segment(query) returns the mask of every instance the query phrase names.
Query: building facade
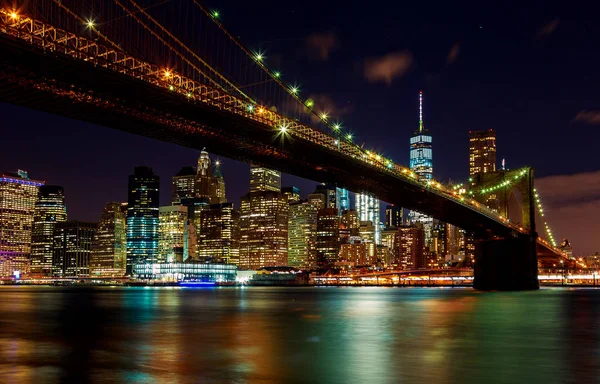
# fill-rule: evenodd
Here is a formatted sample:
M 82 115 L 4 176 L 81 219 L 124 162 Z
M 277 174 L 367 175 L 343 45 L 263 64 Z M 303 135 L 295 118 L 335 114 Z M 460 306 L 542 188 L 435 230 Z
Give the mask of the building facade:
M 314 268 L 316 260 L 316 245 L 315 241 L 317 220 L 317 207 L 308 201 L 291 203 L 288 224 L 288 265 L 297 268 Z
M 396 206 L 398 205 L 387 205 L 385 211 L 385 228 L 396 228 L 400 227 L 403 223 L 403 211 L 402 207 Z
M 380 234 L 380 228 L 379 224 L 380 220 L 380 203 L 378 199 L 376 199 L 374 195 L 367 193 L 357 193 L 355 196 L 355 206 L 358 217 L 361 222 L 365 221 L 369 221 L 372 223 L 373 237 L 373 241 L 375 244 L 379 244 L 381 239 Z
M 126 274 L 127 249 L 126 216 L 123 209 L 124 203 L 114 202 L 109 202 L 105 206 L 99 221 L 92 246 L 89 265 L 90 269 L 90 277 L 120 277 Z
M 89 262 L 95 233 L 97 229 L 97 224 L 88 222 L 78 221 L 68 221 L 56 224 L 54 232 L 53 257 L 53 276 L 63 278 L 82 278 L 90 276 L 90 269 Z
M 181 205 L 183 201 L 196 197 L 196 171 L 195 167 L 190 166 L 186 166 L 181 168 L 179 172 L 172 178 L 172 205 Z
M 277 192 L 281 192 L 281 173 L 275 170 L 253 165 L 251 165 L 250 170 L 250 192 L 269 191 Z
M 240 212 L 234 208 L 233 203 L 212 204 L 208 209 L 201 212 L 200 225 L 201 229 L 198 241 L 198 258 L 203 261 L 223 262 L 227 264 L 233 264 L 238 265 L 239 261 L 239 236 L 240 238 L 239 226 Z
M 17 173 L 7 172 L 0 175 L 0 277 L 10 277 L 30 273 L 30 263 L 32 232 L 35 206 L 38 196 L 38 190 L 45 182 L 30 179 L 26 171 L 19 170 Z
M 492 129 L 487 130 L 469 131 L 469 174 L 472 176 L 481 173 L 496 172 L 496 132 Z
M 322 267 L 330 266 L 339 260 L 340 241 L 339 230 L 339 218 L 337 209 L 333 208 L 324 208 L 317 211 L 316 238 L 315 237 L 316 246 L 316 262 L 317 266 Z
M 172 205 L 174 206 L 164 206 L 159 208 L 158 252 L 157 259 L 157 263 L 170 263 L 183 262 L 189 257 L 187 241 L 188 241 L 186 227 L 188 224 L 188 209 L 184 206 Z
M 134 168 L 134 174 L 129 176 L 128 193 L 127 220 L 127 274 L 131 275 L 133 272 L 133 266 L 144 262 L 153 263 L 157 262 L 158 256 L 159 203 L 159 188 L 160 180 L 158 176 L 154 174 L 151 167 L 140 166 Z
M 37 276 L 52 276 L 52 267 L 54 232 L 55 224 L 67 221 L 67 214 L 63 188 L 59 186 L 44 185 L 39 187 L 38 197 L 35 204 L 31 243 L 31 274 Z
M 396 252 L 395 253 L 396 257 L 395 264 L 401 268 L 407 270 L 426 268 L 427 262 L 424 250 L 424 231 L 422 225 L 416 224 L 417 225 L 402 226 L 398 228 L 395 241 Z

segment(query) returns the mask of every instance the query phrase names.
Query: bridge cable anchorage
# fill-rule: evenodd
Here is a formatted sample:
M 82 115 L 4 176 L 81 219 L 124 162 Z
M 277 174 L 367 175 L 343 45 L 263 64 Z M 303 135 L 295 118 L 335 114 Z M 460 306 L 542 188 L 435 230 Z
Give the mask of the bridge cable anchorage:
M 271 78 L 270 80 L 275 82 L 280 86 L 291 96 L 299 102 L 303 108 L 308 108 L 311 113 L 318 118 L 326 126 L 335 132 L 338 133 L 341 127 L 340 123 L 333 123 L 324 112 L 320 114 L 312 108 L 315 102 L 310 99 L 304 99 L 299 96 L 299 90 L 297 86 L 291 86 L 284 83 L 281 79 L 281 73 L 278 71 L 271 71 L 263 62 L 263 58 L 261 54 L 256 54 L 249 49 L 238 39 L 230 33 L 218 19 L 219 14 L 211 11 L 207 9 L 196 0 L 193 0 L 194 4 L 202 10 L 229 38 Z M 344 136 L 348 141 L 352 141 L 352 135 L 349 137 Z
M 197 60 L 205 66 L 210 72 L 214 74 L 228 85 L 234 90 L 251 102 L 255 103 L 255 101 L 249 96 L 243 92 L 235 85 L 213 68 L 205 61 L 165 28 L 133 0 L 128 0 L 134 7 L 138 9 L 138 12 L 144 15 L 164 33 L 172 39 Z M 226 92 L 229 91 L 199 68 L 154 31 L 137 16 L 128 9 L 118 0 L 114 0 L 117 5 L 118 5 L 134 19 L 145 29 L 153 35 L 166 46 L 170 49 L 183 60 L 205 77 L 212 83 Z

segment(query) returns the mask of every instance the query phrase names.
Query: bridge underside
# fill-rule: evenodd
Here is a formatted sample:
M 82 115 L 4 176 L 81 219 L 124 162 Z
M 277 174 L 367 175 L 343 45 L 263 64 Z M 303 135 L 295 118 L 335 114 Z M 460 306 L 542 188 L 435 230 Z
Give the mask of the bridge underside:
M 381 200 L 418 211 L 484 236 L 507 236 L 512 232 L 509 228 L 471 209 L 424 189 L 419 186 L 380 171 L 365 163 L 324 148 L 310 141 L 291 136 L 282 137 L 274 128 L 198 101 L 192 102 L 181 96 L 132 77 L 99 67 L 87 62 L 59 54 L 46 52 L 23 41 L 2 34 L 0 38 L 0 48 L 4 53 L 0 63 L 0 101 L 19 105 L 113 128 L 196 149 L 207 148 L 210 152 L 241 161 L 254 163 L 316 181 L 335 183 L 352 191 L 370 191 Z

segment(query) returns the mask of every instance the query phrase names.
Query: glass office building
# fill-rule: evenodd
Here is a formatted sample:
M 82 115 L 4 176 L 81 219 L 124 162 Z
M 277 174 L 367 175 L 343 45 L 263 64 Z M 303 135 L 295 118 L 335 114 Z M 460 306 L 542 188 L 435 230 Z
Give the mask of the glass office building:
M 52 276 L 53 241 L 53 235 L 56 224 L 67 220 L 67 215 L 64 197 L 64 191 L 62 187 L 46 185 L 39 188 L 38 197 L 35 206 L 32 233 L 31 256 L 31 271 L 32 275 L 41 276 Z
M 152 264 L 144 263 L 134 265 L 135 275 L 136 278 L 144 280 L 179 281 L 213 283 L 230 283 L 235 282 L 237 271 L 237 266 L 230 264 L 185 263 L 156 263 Z

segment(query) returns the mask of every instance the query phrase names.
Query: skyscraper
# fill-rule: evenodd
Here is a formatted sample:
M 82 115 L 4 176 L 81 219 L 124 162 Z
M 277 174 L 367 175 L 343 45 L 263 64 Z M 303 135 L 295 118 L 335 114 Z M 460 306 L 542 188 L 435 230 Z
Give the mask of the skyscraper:
M 337 209 L 333 208 L 322 208 L 317 213 L 316 236 L 316 257 L 317 265 L 321 267 L 332 265 L 339 260 L 340 241 L 339 232 L 339 217 Z
M 0 277 L 9 277 L 15 274 L 29 274 L 32 234 L 32 228 L 35 203 L 38 196 L 38 188 L 42 186 L 43 182 L 29 179 L 27 172 L 20 170 L 16 173 L 7 172 L 0 175 Z
M 53 234 L 56 223 L 67 221 L 67 214 L 65 205 L 63 188 L 59 186 L 53 186 L 45 185 L 39 187 L 38 197 L 35 204 L 33 225 L 32 232 L 31 257 L 31 274 L 39 276 L 51 276 L 52 272 L 53 242 Z
M 73 278 L 88 277 L 90 270 L 89 264 L 92 245 L 97 224 L 88 222 L 78 221 L 67 221 L 56 224 L 54 232 L 53 257 L 53 276 L 58 277 L 69 277 Z
M 279 172 L 261 167 L 251 166 L 250 192 L 242 197 L 240 209 L 240 260 L 239 265 L 240 269 L 256 269 L 267 266 L 278 266 L 287 265 L 288 259 L 288 222 L 289 206 L 287 198 L 280 190 L 280 184 L 281 176 Z
M 385 215 L 385 228 L 396 228 L 401 226 L 403 217 L 402 216 L 402 207 L 393 204 L 386 206 Z
M 289 203 L 295 203 L 300 201 L 300 192 L 298 188 L 293 186 L 289 187 L 282 187 L 281 191 L 286 197 Z
M 171 205 L 173 206 L 164 206 L 159 208 L 158 250 L 157 262 L 162 263 L 184 262 L 189 256 L 185 252 L 188 248 L 186 245 L 187 240 L 186 236 L 186 226 L 188 223 L 188 208 L 184 206 Z
M 212 180 L 211 200 L 211 204 L 219 204 L 226 203 L 227 201 L 226 197 L 225 182 L 224 178 L 221 172 L 220 165 L 220 160 L 215 161 L 213 176 Z
M 202 150 L 199 157 L 198 162 L 197 168 L 195 192 L 196 192 L 196 197 L 207 198 L 210 200 L 214 192 L 213 179 L 212 174 L 211 161 L 208 152 Z
M 315 267 L 315 241 L 318 206 L 307 201 L 290 203 L 290 211 L 288 223 L 288 265 L 299 268 L 310 268 Z
M 340 199 L 341 189 L 336 187 L 335 185 L 329 184 L 319 184 L 316 188 L 314 193 L 322 193 L 325 197 L 325 208 L 333 208 L 338 209 L 339 213 L 340 205 Z
M 114 202 L 109 202 L 105 206 L 99 222 L 97 230 L 94 235 L 89 265 L 91 277 L 117 277 L 122 276 L 126 273 L 127 250 L 126 217 L 123 211 L 123 207 L 124 203 Z
M 281 173 L 275 170 L 253 165 L 251 165 L 250 172 L 250 192 L 265 191 L 270 191 L 281 192 Z
M 418 128 L 410 139 L 410 167 L 417 175 L 419 181 L 427 181 L 433 178 L 432 143 L 432 137 L 424 126 L 423 117 L 423 92 L 419 91 L 419 119 Z M 409 221 L 412 223 L 422 223 L 424 228 L 426 239 L 426 243 L 429 243 L 431 236 L 431 232 L 433 228 L 433 218 L 422 214 L 418 212 L 411 211 L 409 214 Z
M 469 131 L 469 174 L 472 176 L 481 173 L 496 172 L 496 132 L 492 129 L 487 130 Z
M 181 168 L 179 172 L 172 178 L 172 205 L 179 205 L 183 203 L 181 202 L 196 196 L 196 171 L 195 167 L 190 166 L 186 166 Z
M 230 264 L 239 264 L 239 221 L 240 215 L 239 211 L 235 209 L 233 203 L 212 204 L 210 207 L 200 213 L 200 225 L 201 229 L 198 241 L 198 256 L 201 260 L 206 261 L 210 260 Z
M 373 237 L 375 244 L 380 244 L 380 228 L 379 224 L 380 220 L 380 204 L 379 200 L 375 198 L 375 196 L 369 193 L 357 193 L 355 196 L 355 207 L 358 215 L 359 221 L 369 221 L 372 223 L 373 233 Z
M 396 254 L 396 258 L 395 263 L 405 269 L 415 269 L 424 268 L 426 265 L 426 260 L 424 252 L 424 234 L 422 225 L 419 223 L 415 225 L 402 226 L 398 229 L 395 240 Z
M 128 195 L 127 222 L 127 273 L 132 275 L 135 263 L 156 263 L 158 251 L 159 195 L 159 187 L 160 181 L 158 176 L 153 173 L 152 168 L 144 166 L 140 166 L 134 168 L 134 174 L 129 176 Z
M 339 201 L 339 205 L 338 209 L 340 214 L 344 211 L 349 210 L 350 208 L 350 203 L 348 194 L 348 190 L 344 188 L 340 188 L 338 189 Z

